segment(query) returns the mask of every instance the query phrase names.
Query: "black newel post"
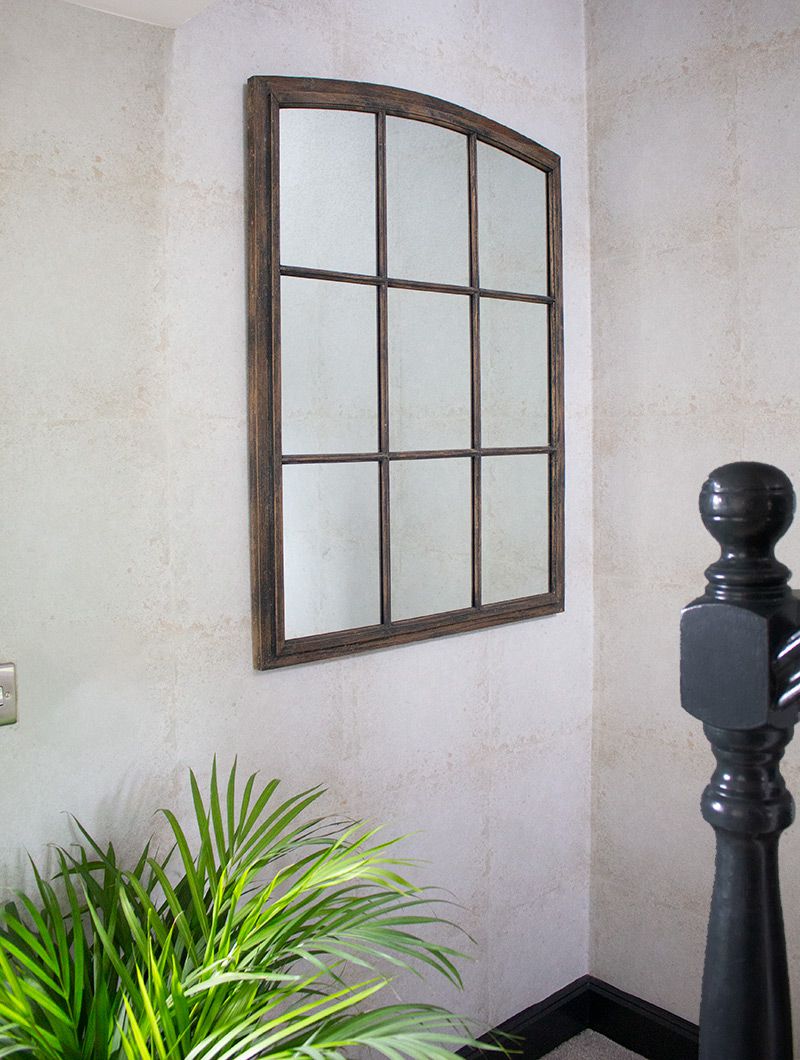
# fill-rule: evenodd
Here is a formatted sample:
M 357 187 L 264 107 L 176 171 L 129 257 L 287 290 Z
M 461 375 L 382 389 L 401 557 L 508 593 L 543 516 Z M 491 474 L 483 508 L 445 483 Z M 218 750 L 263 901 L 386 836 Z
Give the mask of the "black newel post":
M 713 471 L 703 486 L 699 502 L 703 523 L 722 548 L 721 558 L 707 570 L 706 594 L 684 608 L 681 624 L 681 692 L 683 708 L 702 722 L 718 765 L 702 798 L 702 816 L 716 830 L 716 868 L 708 931 L 700 1017 L 700 1060 L 790 1060 L 793 1054 L 787 962 L 778 873 L 779 834 L 793 821 L 794 805 L 778 766 L 792 734 L 800 698 L 800 644 L 797 602 L 788 586 L 790 571 L 774 557 L 774 546 L 792 522 L 795 496 L 789 478 L 776 468 L 758 463 L 735 463 Z

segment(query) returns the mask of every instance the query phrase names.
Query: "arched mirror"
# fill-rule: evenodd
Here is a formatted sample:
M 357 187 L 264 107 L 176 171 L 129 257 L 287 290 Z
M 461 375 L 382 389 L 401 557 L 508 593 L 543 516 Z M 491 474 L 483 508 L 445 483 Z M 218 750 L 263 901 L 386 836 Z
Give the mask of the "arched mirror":
M 254 657 L 257 669 L 299 663 L 563 611 L 563 440 L 559 156 L 510 129 L 444 101 L 388 87 L 317 79 L 254 77 L 248 83 L 250 266 L 249 288 L 251 513 Z

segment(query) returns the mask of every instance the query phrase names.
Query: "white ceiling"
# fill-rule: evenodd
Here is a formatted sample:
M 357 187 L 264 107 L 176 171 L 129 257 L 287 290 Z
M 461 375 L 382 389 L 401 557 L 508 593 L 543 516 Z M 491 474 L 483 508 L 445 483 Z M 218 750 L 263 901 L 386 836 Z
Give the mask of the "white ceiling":
M 179 26 L 212 4 L 216 0 L 66 0 L 71 3 L 135 20 L 172 28 Z

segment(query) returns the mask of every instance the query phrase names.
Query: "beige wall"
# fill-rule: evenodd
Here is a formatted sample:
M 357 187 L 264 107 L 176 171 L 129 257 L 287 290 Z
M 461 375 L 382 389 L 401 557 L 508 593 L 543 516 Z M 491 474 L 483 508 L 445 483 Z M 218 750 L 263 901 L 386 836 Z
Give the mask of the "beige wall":
M 795 103 L 800 95 L 800 7 L 790 0 L 729 0 L 658 2 L 590 0 L 587 10 L 595 424 L 595 660 L 592 900 L 592 970 L 599 977 L 695 1020 L 713 859 L 712 831 L 699 818 L 698 802 L 712 762 L 700 725 L 681 712 L 678 693 L 678 624 L 680 607 L 703 589 L 702 571 L 716 553 L 695 512 L 698 490 L 709 470 L 733 458 L 775 462 L 800 483 L 797 358 L 800 310 L 800 136 Z M 783 871 L 791 965 L 800 963 L 800 830 L 784 839 Z M 800 568 L 800 534 L 793 530 L 778 553 L 795 569 Z M 796 792 L 800 791 L 800 750 L 789 748 L 786 773 Z
M 592 671 L 591 385 L 583 22 L 580 0 L 466 0 L 388 4 L 381 0 L 223 0 L 173 34 L 53 0 L 2 0 L 0 166 L 0 301 L 3 390 L 3 616 L 0 655 L 19 664 L 21 722 L 1 731 L 2 883 L 21 880 L 24 851 L 68 836 L 63 810 L 71 810 L 103 837 L 146 833 L 154 807 L 178 799 L 187 766 L 207 772 L 213 752 L 297 785 L 326 784 L 329 809 L 387 822 L 392 830 L 417 832 L 408 847 L 430 862 L 423 875 L 453 890 L 465 907 L 461 920 L 478 941 L 479 959 L 466 969 L 467 997 L 429 993 L 494 1024 L 588 969 L 589 747 Z M 436 94 L 508 123 L 563 154 L 568 368 L 567 612 L 563 616 L 280 672 L 254 673 L 250 662 L 245 402 L 245 287 L 243 197 L 243 83 L 254 72 L 375 80 Z
M 67 834 L 62 811 L 72 811 L 103 832 L 125 831 L 128 817 L 141 817 L 171 788 L 174 771 L 174 659 L 164 632 L 170 624 L 170 549 L 164 461 L 170 414 L 165 403 L 163 114 L 169 32 L 50 0 L 4 0 L 0 6 L 0 333 L 2 494 L 0 655 L 18 665 L 20 724 L 0 731 L 0 797 L 6 808 L 0 844 L 3 883 L 19 880 L 26 848 L 34 853 Z

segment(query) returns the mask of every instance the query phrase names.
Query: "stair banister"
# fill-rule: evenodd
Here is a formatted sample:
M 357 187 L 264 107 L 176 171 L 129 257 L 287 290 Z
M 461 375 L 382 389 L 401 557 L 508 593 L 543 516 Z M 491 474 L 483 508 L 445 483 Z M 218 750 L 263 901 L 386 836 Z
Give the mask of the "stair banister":
M 774 557 L 774 546 L 792 523 L 796 497 L 786 474 L 767 464 L 741 462 L 723 466 L 710 473 L 700 493 L 700 511 L 704 525 L 721 546 L 721 557 L 706 570 L 706 592 L 683 610 L 681 622 L 681 694 L 683 709 L 702 722 L 718 765 L 702 797 L 702 815 L 716 832 L 716 863 L 707 939 L 700 1014 L 700 1060 L 791 1060 L 793 1053 L 789 983 L 779 883 L 778 846 L 781 832 L 792 823 L 795 805 L 780 773 L 780 761 L 793 734 L 800 698 L 800 607 L 788 584 L 791 572 Z

